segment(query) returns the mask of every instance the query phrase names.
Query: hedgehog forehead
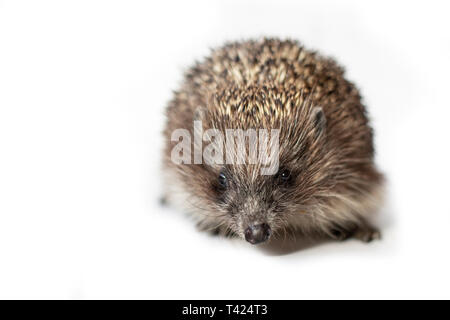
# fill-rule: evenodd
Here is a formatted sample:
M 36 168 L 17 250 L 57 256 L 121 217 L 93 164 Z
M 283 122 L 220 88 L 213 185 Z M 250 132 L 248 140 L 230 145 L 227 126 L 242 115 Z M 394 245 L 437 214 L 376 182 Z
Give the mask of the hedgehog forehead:
M 274 175 L 261 175 L 261 165 L 246 164 L 244 165 L 232 165 L 227 168 L 226 171 L 229 177 L 234 184 L 239 187 L 239 189 L 242 195 L 249 194 L 258 193 L 265 194 L 264 190 L 271 186 L 270 182 Z

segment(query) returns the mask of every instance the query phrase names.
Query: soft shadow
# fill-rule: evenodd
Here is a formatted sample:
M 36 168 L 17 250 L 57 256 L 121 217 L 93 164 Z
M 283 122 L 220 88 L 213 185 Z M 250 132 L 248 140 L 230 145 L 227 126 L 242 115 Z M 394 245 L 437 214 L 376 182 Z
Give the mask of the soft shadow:
M 303 251 L 311 249 L 334 241 L 330 239 L 326 238 L 309 238 L 304 236 L 300 234 L 296 234 L 295 237 L 281 239 L 272 239 L 269 243 L 260 245 L 259 248 L 262 252 L 268 255 L 275 256 L 280 256 L 287 255 L 295 253 L 299 251 Z

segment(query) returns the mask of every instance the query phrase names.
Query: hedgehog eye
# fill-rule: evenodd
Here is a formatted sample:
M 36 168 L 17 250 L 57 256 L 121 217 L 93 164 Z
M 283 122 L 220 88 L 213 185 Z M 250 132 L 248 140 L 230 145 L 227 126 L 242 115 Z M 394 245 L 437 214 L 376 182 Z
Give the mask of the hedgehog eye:
M 289 170 L 283 170 L 280 175 L 281 179 L 284 180 L 288 180 L 290 178 L 290 174 L 291 175 Z
M 289 181 L 291 177 L 291 173 L 290 171 L 286 169 L 281 169 L 278 175 L 278 176 L 281 181 L 281 182 L 285 182 Z
M 220 186 L 224 188 L 227 188 L 228 184 L 228 180 L 225 174 L 226 173 L 221 172 L 219 175 L 218 180 Z

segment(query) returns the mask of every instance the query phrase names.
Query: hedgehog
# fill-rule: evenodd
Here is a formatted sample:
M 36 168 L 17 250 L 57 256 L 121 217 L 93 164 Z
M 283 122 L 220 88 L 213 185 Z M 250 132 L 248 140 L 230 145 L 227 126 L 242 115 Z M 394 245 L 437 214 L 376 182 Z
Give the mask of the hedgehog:
M 344 69 L 332 59 L 306 48 L 296 40 L 264 39 L 230 42 L 212 51 L 210 55 L 187 70 L 181 85 L 166 108 L 167 123 L 164 132 L 164 149 L 163 166 L 165 190 L 163 196 L 164 202 L 192 215 L 200 229 L 227 236 L 243 238 L 253 245 L 291 234 L 300 234 L 308 238 L 323 237 L 338 240 L 354 238 L 367 242 L 380 238 L 380 231 L 373 226 L 373 217 L 382 202 L 384 178 L 374 163 L 373 131 L 358 90 L 344 75 Z M 227 132 L 277 132 L 276 147 L 267 133 L 262 140 L 250 140 L 251 135 L 244 134 L 240 150 L 246 157 L 237 158 L 236 147 L 239 135 L 230 135 L 236 144 L 221 141 L 219 134 L 206 134 L 212 130 L 228 138 Z M 260 151 L 267 142 L 266 150 L 277 150 L 271 158 L 272 170 L 262 171 L 267 163 L 249 161 L 249 154 Z M 213 148 L 216 161 L 200 161 L 192 150 L 198 150 L 201 159 L 207 148 Z M 174 160 L 174 155 L 182 155 L 182 160 Z M 178 147 L 183 139 L 185 148 Z M 239 161 L 226 161 L 227 157 Z

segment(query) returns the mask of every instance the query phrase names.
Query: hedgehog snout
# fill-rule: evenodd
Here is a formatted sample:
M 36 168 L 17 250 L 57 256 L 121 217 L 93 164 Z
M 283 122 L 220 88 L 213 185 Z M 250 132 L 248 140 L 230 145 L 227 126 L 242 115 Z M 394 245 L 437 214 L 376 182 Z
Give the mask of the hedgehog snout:
M 263 223 L 259 224 L 254 224 L 247 227 L 244 232 L 246 241 L 250 242 L 252 244 L 258 244 L 264 242 L 268 240 L 271 234 L 271 230 L 270 226 L 266 223 Z

